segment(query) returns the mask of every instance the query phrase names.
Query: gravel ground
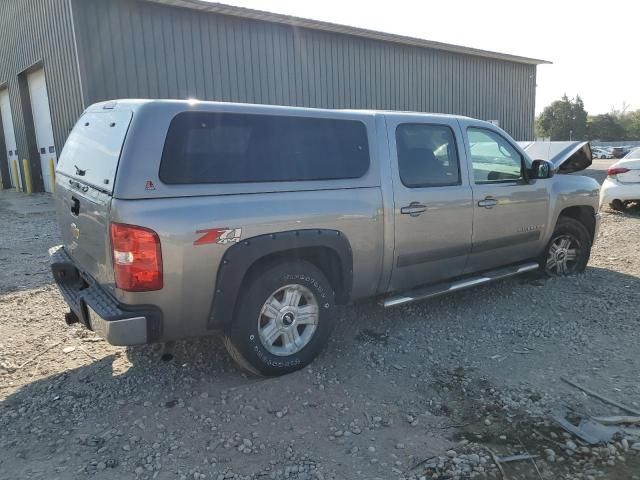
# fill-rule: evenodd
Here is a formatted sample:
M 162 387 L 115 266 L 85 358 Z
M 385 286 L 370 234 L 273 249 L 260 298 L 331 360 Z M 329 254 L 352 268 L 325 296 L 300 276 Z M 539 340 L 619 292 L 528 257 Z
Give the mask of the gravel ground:
M 500 478 L 519 479 L 640 479 L 640 434 L 633 427 L 594 447 L 563 431 L 549 416 L 566 415 L 573 421 L 590 416 L 621 415 L 623 411 L 589 397 L 560 380 L 564 376 L 640 411 L 640 345 L 638 295 L 640 284 L 640 207 L 623 214 L 607 212 L 587 272 L 579 277 L 554 280 L 534 274 L 396 309 L 384 310 L 372 301 L 345 308 L 329 346 L 312 366 L 289 376 L 266 380 L 247 376 L 234 366 L 217 338 L 179 342 L 174 362 L 160 362 L 157 346 L 125 349 L 109 346 L 82 327 L 64 325 L 65 306 L 48 273 L 46 249 L 59 241 L 49 197 L 40 194 L 29 197 L 0 191 L 0 257 L 3 266 L 0 281 L 0 479 L 109 479 L 396 479 Z M 534 460 L 496 462 L 512 454 L 531 454 Z M 602 175 L 597 167 L 588 174 Z

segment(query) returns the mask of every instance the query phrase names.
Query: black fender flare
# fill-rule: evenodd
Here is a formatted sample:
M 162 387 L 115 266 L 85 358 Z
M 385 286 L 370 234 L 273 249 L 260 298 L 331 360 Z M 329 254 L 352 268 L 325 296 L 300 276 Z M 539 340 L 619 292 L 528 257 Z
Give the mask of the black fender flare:
M 208 329 L 218 329 L 227 325 L 232 321 L 239 290 L 249 269 L 258 261 L 268 256 L 289 251 L 318 247 L 330 249 L 337 254 L 342 266 L 342 292 L 335 292 L 343 304 L 349 301 L 353 280 L 353 257 L 350 243 L 344 234 L 337 230 L 323 229 L 307 229 L 280 232 L 252 237 L 244 240 L 228 248 L 223 256 L 218 270 L 212 306 L 208 321 Z

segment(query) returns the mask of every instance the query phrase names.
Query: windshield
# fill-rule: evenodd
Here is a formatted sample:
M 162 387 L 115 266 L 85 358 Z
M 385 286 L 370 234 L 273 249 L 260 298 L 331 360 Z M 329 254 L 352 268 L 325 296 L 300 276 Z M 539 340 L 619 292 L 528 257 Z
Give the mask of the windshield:
M 114 111 L 85 113 L 76 124 L 68 138 L 62 151 L 58 168 L 59 172 L 104 191 L 112 193 L 117 166 L 124 141 L 132 116 L 130 111 Z

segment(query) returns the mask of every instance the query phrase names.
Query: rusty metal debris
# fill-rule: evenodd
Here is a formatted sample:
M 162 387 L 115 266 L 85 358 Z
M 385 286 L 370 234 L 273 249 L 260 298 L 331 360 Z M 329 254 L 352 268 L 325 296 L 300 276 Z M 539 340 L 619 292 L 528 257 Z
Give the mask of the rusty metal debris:
M 551 419 L 558 423 L 562 428 L 588 444 L 593 445 L 610 442 L 619 429 L 615 427 L 603 425 L 593 420 L 587 419 L 579 421 L 581 422 L 577 426 L 570 422 L 566 418 L 556 415 L 552 415 Z
M 562 381 L 584 392 L 589 395 L 602 401 L 634 415 L 640 416 L 640 411 L 632 408 L 628 406 L 609 398 L 577 383 L 565 377 L 560 377 Z
M 598 422 L 604 425 L 625 425 L 640 424 L 640 416 L 612 416 L 608 417 L 593 417 L 593 420 Z
M 527 453 L 525 454 L 520 454 L 503 457 L 498 457 L 499 462 L 502 464 L 506 463 L 513 462 L 528 460 L 532 460 L 540 457 L 537 455 L 531 455 Z

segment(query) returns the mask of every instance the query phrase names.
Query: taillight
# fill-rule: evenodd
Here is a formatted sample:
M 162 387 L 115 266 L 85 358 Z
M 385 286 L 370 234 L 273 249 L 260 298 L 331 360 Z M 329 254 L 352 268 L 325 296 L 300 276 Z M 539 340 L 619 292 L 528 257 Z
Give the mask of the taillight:
M 608 169 L 607 174 L 609 176 L 613 176 L 629 172 L 629 168 L 619 167 L 612 167 Z
M 159 290 L 163 288 L 163 281 L 162 260 L 160 240 L 156 232 L 147 228 L 131 225 L 112 223 L 110 229 L 114 271 L 116 287 L 123 290 L 137 292 Z

